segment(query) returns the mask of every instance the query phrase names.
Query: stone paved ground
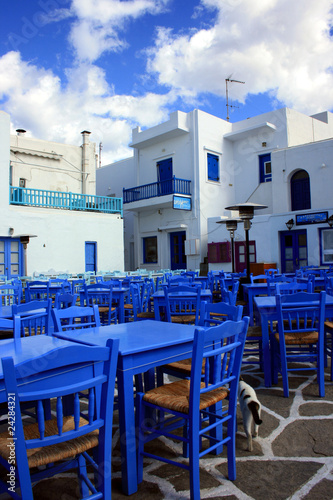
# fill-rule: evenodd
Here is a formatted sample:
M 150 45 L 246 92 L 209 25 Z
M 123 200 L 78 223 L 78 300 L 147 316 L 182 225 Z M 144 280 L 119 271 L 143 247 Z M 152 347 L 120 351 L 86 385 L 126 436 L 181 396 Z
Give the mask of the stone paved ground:
M 281 384 L 268 389 L 263 386 L 262 374 L 256 370 L 255 366 L 247 365 L 243 372 L 243 379 L 255 387 L 263 408 L 262 413 L 263 422 L 259 430 L 259 437 L 254 440 L 253 452 L 246 451 L 246 442 L 240 412 L 238 416 L 238 428 L 236 445 L 237 467 L 237 479 L 233 483 L 227 479 L 226 453 L 217 457 L 211 456 L 201 459 L 201 498 L 238 500 L 333 500 L 333 384 L 326 373 L 325 398 L 319 398 L 315 374 L 310 379 L 306 376 L 290 376 L 290 398 L 284 398 Z M 157 461 L 147 460 L 144 470 L 144 481 L 139 486 L 138 492 L 130 496 L 131 500 L 189 499 L 188 475 L 186 471 Z M 78 490 L 75 478 L 70 475 L 40 483 L 34 489 L 34 500 L 70 500 L 78 498 Z M 112 496 L 113 500 L 117 500 L 129 498 L 121 492 L 121 484 L 118 427 L 115 421 L 114 438 Z M 168 455 L 180 455 L 181 451 L 178 445 L 168 446 L 160 440 L 156 446 Z

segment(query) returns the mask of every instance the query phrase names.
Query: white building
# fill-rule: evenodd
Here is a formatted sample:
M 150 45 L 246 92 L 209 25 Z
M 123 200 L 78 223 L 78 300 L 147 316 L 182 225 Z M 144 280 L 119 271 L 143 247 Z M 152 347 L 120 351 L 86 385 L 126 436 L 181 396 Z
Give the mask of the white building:
M 27 137 L 23 130 L 18 130 L 16 135 L 10 135 L 10 118 L 8 114 L 0 111 L 0 204 L 1 208 L 0 225 L 0 275 L 10 278 L 20 275 L 44 272 L 52 269 L 58 272 L 81 273 L 85 271 L 124 269 L 122 199 L 109 198 L 95 197 L 96 177 L 96 163 L 95 144 L 89 141 L 89 131 L 82 132 L 82 146 L 75 146 L 40 140 Z M 31 235 L 27 246 L 25 235 Z
M 168 121 L 146 130 L 133 129 L 132 144 L 134 156 L 126 160 L 97 169 L 97 194 L 107 195 L 110 188 L 119 197 L 124 186 L 125 233 L 125 269 L 141 267 L 148 269 L 178 268 L 197 269 L 205 260 L 209 246 L 211 250 L 209 268 L 231 270 L 230 246 L 224 243 L 231 238 L 223 224 L 215 224 L 223 216 L 238 215 L 224 209 L 229 205 L 247 202 L 262 204 L 268 206 L 255 215 L 250 233 L 252 262 L 270 262 L 287 271 L 305 264 L 326 264 L 333 260 L 331 234 L 327 221 L 333 210 L 331 195 L 333 176 L 333 114 L 326 112 L 310 117 L 290 109 L 283 108 L 236 123 L 228 122 L 198 110 L 189 113 L 173 112 Z M 239 225 L 236 234 L 236 268 L 240 270 L 245 266 L 243 226 Z M 293 228 L 289 232 L 284 223 L 291 219 L 295 220 Z

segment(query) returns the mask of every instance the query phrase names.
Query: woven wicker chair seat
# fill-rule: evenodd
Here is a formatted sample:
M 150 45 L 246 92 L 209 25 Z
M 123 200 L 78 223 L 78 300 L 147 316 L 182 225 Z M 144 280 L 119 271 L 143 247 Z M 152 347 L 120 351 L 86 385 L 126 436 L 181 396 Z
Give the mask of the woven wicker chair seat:
M 164 408 L 186 414 L 189 414 L 189 402 L 190 380 L 181 380 L 158 387 L 151 390 L 146 393 L 143 398 L 147 402 L 160 406 Z M 200 398 L 200 411 L 226 398 L 229 393 L 228 389 L 223 387 L 201 395 Z M 202 387 L 205 387 L 202 382 Z
M 148 312 L 142 312 L 137 314 L 137 318 L 144 319 L 155 319 L 155 314 L 154 312 L 150 312 L 146 311 Z
M 167 364 L 165 367 L 172 370 L 182 373 L 190 377 L 191 373 L 192 364 L 192 360 L 193 359 L 189 358 L 187 359 Z M 203 361 L 202 370 L 202 374 L 206 373 L 205 372 L 205 366 Z
M 125 304 L 124 305 L 124 309 L 132 310 L 133 309 L 133 305 L 129 303 Z
M 285 332 L 284 337 L 285 335 L 285 344 L 288 345 L 313 344 L 318 342 L 318 333 L 317 331 L 305 332 L 300 332 L 294 331 L 296 332 Z M 279 334 L 277 333 L 275 335 L 274 334 L 275 338 L 279 343 Z
M 196 317 L 195 315 L 171 315 L 171 317 L 172 323 L 183 324 L 188 324 L 195 323 Z
M 329 329 L 333 329 L 333 322 L 331 321 L 327 321 L 324 323 L 324 327 Z
M 98 306 L 99 312 L 102 313 L 107 313 L 109 310 L 109 306 Z M 111 311 L 113 312 L 117 309 L 115 307 L 111 307 Z
M 97 430 L 90 433 L 72 440 L 54 445 L 27 450 L 29 468 L 37 467 L 73 457 L 78 454 L 88 450 L 98 445 L 98 437 L 99 431 Z M 9 460 L 10 456 L 10 450 L 8 444 L 12 438 L 9 436 L 8 432 L 0 433 L 0 454 L 5 460 Z M 38 423 L 24 425 L 24 433 L 26 439 L 34 439 L 39 437 Z M 57 423 L 56 419 L 45 421 L 45 436 L 58 435 Z M 63 433 L 70 430 L 74 429 L 74 421 L 73 417 L 64 417 Z M 87 421 L 81 417 L 79 427 L 86 425 Z

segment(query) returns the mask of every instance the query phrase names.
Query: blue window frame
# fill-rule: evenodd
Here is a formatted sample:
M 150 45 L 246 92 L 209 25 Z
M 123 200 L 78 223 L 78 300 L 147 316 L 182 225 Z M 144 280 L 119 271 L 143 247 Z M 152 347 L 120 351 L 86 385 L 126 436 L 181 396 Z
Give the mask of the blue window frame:
M 270 154 L 259 155 L 259 171 L 260 183 L 269 182 L 273 181 L 272 180 L 272 173 L 271 158 L 271 154 L 269 153 Z
M 333 265 L 333 228 L 325 228 L 319 230 L 320 252 L 320 265 Z
M 207 166 L 208 180 L 212 181 L 217 182 L 220 180 L 219 169 L 219 156 L 215 155 L 211 153 L 207 153 Z
M 299 170 L 292 176 L 290 181 L 291 195 L 291 207 L 292 211 L 311 209 L 310 183 L 309 174 L 304 170 Z
M 157 241 L 157 236 L 151 236 L 149 237 L 143 238 L 143 262 L 147 264 L 153 263 L 157 263 L 158 262 Z

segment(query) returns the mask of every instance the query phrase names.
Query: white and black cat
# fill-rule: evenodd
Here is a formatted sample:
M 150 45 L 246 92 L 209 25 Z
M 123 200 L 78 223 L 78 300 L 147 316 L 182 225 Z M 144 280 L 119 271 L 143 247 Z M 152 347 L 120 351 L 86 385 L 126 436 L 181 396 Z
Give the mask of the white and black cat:
M 255 391 L 252 387 L 241 379 L 239 382 L 238 393 L 239 401 L 242 414 L 243 418 L 243 423 L 245 434 L 246 432 L 248 447 L 248 451 L 252 451 L 253 447 L 252 440 L 252 424 L 254 423 L 253 437 L 257 437 L 258 435 L 259 426 L 262 422 L 261 417 L 261 405 L 257 398 Z

